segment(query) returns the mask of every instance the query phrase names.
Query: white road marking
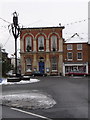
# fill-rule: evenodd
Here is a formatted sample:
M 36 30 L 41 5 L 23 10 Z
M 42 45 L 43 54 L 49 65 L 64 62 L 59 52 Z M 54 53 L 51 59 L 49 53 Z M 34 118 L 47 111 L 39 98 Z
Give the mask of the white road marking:
M 22 110 L 16 108 L 12 108 L 10 109 L 14 110 L 28 114 L 36 117 L 42 118 L 47 120 L 51 120 L 53 119 L 47 118 L 47 117 L 36 114 Z

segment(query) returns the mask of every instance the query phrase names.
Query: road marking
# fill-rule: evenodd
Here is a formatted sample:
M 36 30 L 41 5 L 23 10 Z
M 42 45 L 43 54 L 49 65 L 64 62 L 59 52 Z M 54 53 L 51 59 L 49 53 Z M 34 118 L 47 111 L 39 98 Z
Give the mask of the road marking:
M 53 119 L 47 118 L 47 117 L 36 114 L 22 110 L 16 108 L 12 108 L 10 109 L 14 110 L 28 114 L 36 117 L 42 118 L 47 120 L 51 120 Z

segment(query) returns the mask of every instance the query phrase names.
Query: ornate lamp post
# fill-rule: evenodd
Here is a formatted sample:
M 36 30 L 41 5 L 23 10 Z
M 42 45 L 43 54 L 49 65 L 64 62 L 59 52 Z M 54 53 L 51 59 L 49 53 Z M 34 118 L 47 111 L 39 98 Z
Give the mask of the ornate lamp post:
M 17 37 L 18 39 L 20 29 L 18 23 L 18 16 L 16 12 L 13 13 L 13 18 L 12 31 L 13 35 L 15 39 L 15 73 L 17 77 Z

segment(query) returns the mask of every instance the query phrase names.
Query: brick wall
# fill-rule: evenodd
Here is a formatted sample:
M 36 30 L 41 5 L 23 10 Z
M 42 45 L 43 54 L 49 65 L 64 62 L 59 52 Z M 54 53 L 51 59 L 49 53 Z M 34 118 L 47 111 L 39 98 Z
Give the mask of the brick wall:
M 34 68 L 38 68 L 36 69 L 39 70 L 39 68 L 38 64 L 40 59 L 38 58 L 43 57 L 44 59 L 45 67 L 45 71 L 46 73 L 46 69 L 49 68 L 50 68 L 50 73 L 52 73 L 51 68 L 51 60 L 52 56 L 57 57 L 57 74 L 60 74 L 62 72 L 63 66 L 62 67 L 63 63 L 63 42 L 62 33 L 62 29 L 64 29 L 64 27 L 46 27 L 44 28 L 27 28 L 29 29 L 23 28 L 21 30 L 20 37 L 20 41 L 21 55 L 22 63 L 21 61 L 22 66 L 21 64 L 22 68 L 22 72 L 24 75 L 25 71 L 25 60 L 28 56 L 29 57 L 32 59 L 32 70 L 34 70 Z M 25 37 L 27 36 L 31 36 L 32 38 L 32 51 L 28 52 L 26 52 L 25 45 Z M 51 37 L 52 35 L 56 35 L 57 37 L 57 50 L 55 51 L 51 51 Z M 38 51 L 38 38 L 40 35 L 43 36 L 45 41 L 44 42 L 44 51 Z
M 64 54 L 63 59 L 64 57 L 63 61 L 66 62 L 88 62 L 88 44 L 86 43 L 82 43 L 82 50 L 77 50 L 77 44 L 75 43 L 64 43 Z M 67 54 L 68 52 L 72 52 L 73 54 L 73 60 L 71 61 L 67 60 Z M 78 52 L 82 52 L 83 58 L 82 60 L 77 60 L 77 54 Z M 68 44 L 72 44 L 73 48 L 72 50 L 67 50 L 67 46 Z M 79 43 L 78 42 L 78 44 L 79 44 Z M 81 44 L 81 43 L 80 42 L 80 44 Z

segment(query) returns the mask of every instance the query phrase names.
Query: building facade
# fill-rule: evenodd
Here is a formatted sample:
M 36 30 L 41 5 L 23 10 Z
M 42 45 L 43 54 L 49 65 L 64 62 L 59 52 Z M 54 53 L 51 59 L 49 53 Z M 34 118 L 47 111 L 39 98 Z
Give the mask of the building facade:
M 42 73 L 47 73 L 49 75 L 58 75 L 63 74 L 63 43 L 64 41 L 62 35 L 62 31 L 64 28 L 64 26 L 59 26 L 61 27 L 47 27 L 29 28 L 22 28 L 20 32 L 20 46 L 21 50 L 20 54 L 21 58 L 21 73 L 24 74 L 32 74 L 33 71 L 40 71 Z
M 89 54 L 90 46 L 88 43 L 88 40 L 86 40 L 82 38 L 76 33 L 77 34 L 75 34 L 69 39 L 64 43 L 64 52 L 63 56 L 64 54 L 63 59 L 64 63 L 63 64 L 63 74 L 66 75 L 70 72 L 74 71 L 78 71 L 82 73 L 88 73 L 86 74 L 90 73 L 90 58 Z

